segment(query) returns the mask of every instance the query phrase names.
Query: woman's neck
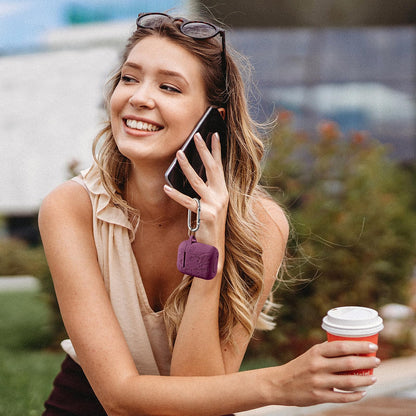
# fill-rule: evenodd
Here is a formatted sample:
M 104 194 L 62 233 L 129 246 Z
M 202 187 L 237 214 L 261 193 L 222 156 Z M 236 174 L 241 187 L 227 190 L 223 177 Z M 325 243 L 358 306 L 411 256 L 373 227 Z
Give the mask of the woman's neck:
M 182 218 L 185 214 L 186 210 L 166 195 L 163 189 L 165 182 L 164 177 L 164 173 L 154 169 L 150 172 L 133 167 L 130 173 L 126 188 L 125 197 L 130 206 L 138 210 L 140 214 L 140 221 L 143 223 L 154 223 L 160 225 L 164 223 L 170 222 L 175 218 Z

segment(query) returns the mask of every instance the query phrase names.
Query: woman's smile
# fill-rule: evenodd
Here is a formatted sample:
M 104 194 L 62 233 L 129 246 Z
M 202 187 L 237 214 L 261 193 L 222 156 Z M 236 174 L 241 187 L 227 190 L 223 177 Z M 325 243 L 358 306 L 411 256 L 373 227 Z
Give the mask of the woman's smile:
M 163 127 L 152 122 L 142 120 L 133 118 L 134 117 L 127 117 L 123 119 L 126 126 L 131 129 L 139 131 L 150 132 L 155 132 L 160 130 L 164 128 Z

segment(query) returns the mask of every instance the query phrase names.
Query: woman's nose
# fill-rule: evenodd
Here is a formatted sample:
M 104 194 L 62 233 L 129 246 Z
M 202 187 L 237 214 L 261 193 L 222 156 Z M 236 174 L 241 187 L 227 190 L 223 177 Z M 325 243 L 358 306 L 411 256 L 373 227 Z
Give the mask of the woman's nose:
M 134 92 L 129 99 L 129 102 L 133 107 L 138 108 L 142 108 L 144 107 L 149 108 L 153 108 L 155 105 L 155 101 L 152 94 L 151 93 L 150 88 L 144 85 L 140 85 L 142 86 L 137 87 Z

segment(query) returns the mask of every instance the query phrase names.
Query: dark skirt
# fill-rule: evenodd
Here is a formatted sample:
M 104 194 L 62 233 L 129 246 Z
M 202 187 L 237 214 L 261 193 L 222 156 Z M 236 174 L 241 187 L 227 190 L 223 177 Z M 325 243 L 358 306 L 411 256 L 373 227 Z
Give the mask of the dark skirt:
M 107 415 L 97 398 L 86 377 L 81 367 L 67 355 L 61 366 L 61 371 L 54 380 L 54 387 L 51 394 L 45 404 L 45 410 L 42 416 L 105 416 Z
M 53 385 L 54 387 L 51 394 L 45 404 L 45 410 L 41 416 L 106 416 L 107 414 L 99 402 L 82 369 L 70 356 L 67 355 L 61 366 L 61 371 L 54 380 Z M 233 415 L 224 415 L 227 416 L 235 416 Z

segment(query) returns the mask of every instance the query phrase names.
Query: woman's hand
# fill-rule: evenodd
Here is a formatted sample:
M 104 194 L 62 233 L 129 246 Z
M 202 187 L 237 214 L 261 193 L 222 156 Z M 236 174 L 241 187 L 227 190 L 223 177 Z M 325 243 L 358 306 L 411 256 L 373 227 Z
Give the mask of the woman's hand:
M 212 153 L 210 152 L 200 134 L 198 132 L 194 137 L 196 147 L 206 170 L 207 182 L 205 183 L 195 171 L 192 167 L 184 154 L 180 149 L 177 153 L 177 158 L 180 166 L 192 187 L 200 196 L 201 208 L 201 226 L 196 235 L 198 241 L 207 244 L 213 245 L 219 250 L 220 254 L 219 264 L 223 264 L 224 258 L 225 226 L 229 197 L 225 181 L 221 156 L 221 148 L 218 134 L 216 132 L 212 138 Z M 196 202 L 190 197 L 181 193 L 175 189 L 165 186 L 165 192 L 174 200 L 186 208 L 196 212 L 197 206 Z
M 221 158 L 221 150 L 218 134 L 214 134 L 212 138 L 212 154 L 200 135 L 196 134 L 194 138 L 195 144 L 206 170 L 207 182 L 205 183 L 192 167 L 181 150 L 176 153 L 180 166 L 192 187 L 200 196 L 200 227 L 195 236 L 199 242 L 211 245 L 218 249 L 219 254 L 217 274 L 213 280 L 193 279 L 172 354 L 171 375 L 189 376 L 194 375 L 214 375 L 225 374 L 227 368 L 219 335 L 218 319 L 219 301 L 223 268 L 225 256 L 225 227 L 229 198 L 224 176 Z M 174 189 L 165 186 L 165 192 L 174 200 L 186 208 L 196 212 L 197 204 L 192 198 Z
M 283 371 L 277 381 L 271 381 L 272 394 L 280 396 L 277 403 L 296 406 L 308 406 L 326 402 L 343 403 L 357 401 L 365 395 L 365 391 L 352 391 L 374 384 L 377 379 L 373 376 L 350 375 L 340 374 L 340 372 L 361 369 L 371 369 L 377 367 L 380 362 L 379 358 L 358 355 L 373 353 L 377 350 L 377 346 L 368 342 L 354 341 L 334 341 L 315 345 L 305 353 L 287 364 L 276 368 Z M 345 393 L 334 391 L 334 388 L 341 390 L 351 390 Z

